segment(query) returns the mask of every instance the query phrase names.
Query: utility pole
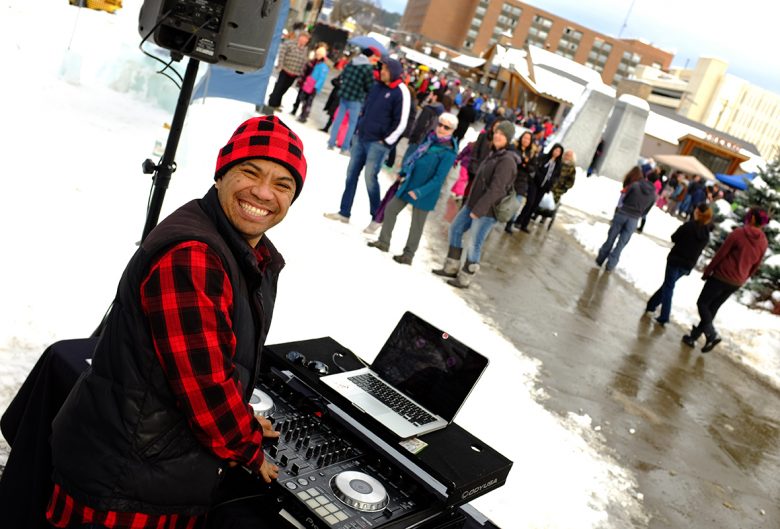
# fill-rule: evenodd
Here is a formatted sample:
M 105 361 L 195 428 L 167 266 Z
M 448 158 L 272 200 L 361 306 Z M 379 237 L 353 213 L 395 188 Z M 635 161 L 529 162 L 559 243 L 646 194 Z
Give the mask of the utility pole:
M 618 38 L 621 38 L 624 30 L 627 26 L 629 18 L 635 4 L 636 0 L 632 0 L 630 5 L 623 23 L 618 34 Z

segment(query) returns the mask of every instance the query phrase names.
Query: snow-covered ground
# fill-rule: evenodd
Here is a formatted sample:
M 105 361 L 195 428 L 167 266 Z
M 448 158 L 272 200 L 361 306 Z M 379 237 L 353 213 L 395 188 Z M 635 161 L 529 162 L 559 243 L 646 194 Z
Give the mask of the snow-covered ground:
M 10 51 L 0 92 L 4 129 L 2 149 L 5 172 L 4 204 L 0 211 L 5 256 L 0 269 L 0 412 L 4 410 L 42 351 L 53 341 L 90 335 L 111 300 L 117 280 L 141 235 L 151 179 L 140 171 L 141 160 L 149 156 L 163 123 L 171 119 L 172 86 L 134 49 L 139 39 L 135 27 L 140 0 L 124 0 L 125 8 L 114 16 L 55 3 L 42 10 L 28 2 L 0 0 L 0 47 Z M 536 383 L 540 365 L 501 336 L 493 323 L 471 308 L 445 283 L 433 279 L 428 271 L 442 256 L 430 254 L 425 238 L 413 267 L 398 266 L 387 255 L 366 248 L 362 228 L 369 222 L 366 194 L 358 191 L 351 225 L 324 220 L 321 213 L 338 207 L 348 158 L 325 149 L 325 134 L 287 118 L 305 142 L 310 171 L 303 192 L 285 221 L 269 234 L 288 262 L 283 274 L 269 343 L 330 336 L 370 361 L 403 312 L 410 309 L 491 357 L 491 365 L 456 420 L 516 463 L 505 486 L 474 501 L 473 505 L 504 528 L 613 528 L 646 527 L 649 521 L 633 474 L 615 462 L 602 437 L 582 414 L 559 417 L 543 408 L 544 392 Z M 252 105 L 211 99 L 191 105 L 177 157 L 178 167 L 167 194 L 162 217 L 190 199 L 202 196 L 211 184 L 216 153 L 239 123 L 255 113 Z M 606 217 L 616 199 L 617 185 L 605 179 L 581 179 L 565 199 L 566 205 L 605 217 L 594 224 L 590 220 L 568 227 L 592 251 L 606 234 Z M 636 236 L 625 252 L 618 271 L 648 292 L 660 284 L 666 249 L 646 237 Z M 722 328 L 730 337 L 746 327 L 763 340 L 776 320 L 742 316 L 744 308 L 730 302 L 722 311 L 719 322 L 735 319 L 737 327 Z M 676 291 L 675 317 L 690 322 L 699 282 L 686 277 Z M 514 389 L 514 421 L 490 421 L 485 412 L 509 383 Z M 744 355 L 765 374 L 777 378 L 778 366 L 765 360 L 778 346 L 748 344 L 743 332 Z M 675 222 L 653 213 L 646 231 L 667 240 Z M 408 215 L 399 216 L 398 234 L 408 229 Z M 404 239 L 398 236 L 393 249 L 400 251 Z M 7 456 L 0 442 L 0 461 Z

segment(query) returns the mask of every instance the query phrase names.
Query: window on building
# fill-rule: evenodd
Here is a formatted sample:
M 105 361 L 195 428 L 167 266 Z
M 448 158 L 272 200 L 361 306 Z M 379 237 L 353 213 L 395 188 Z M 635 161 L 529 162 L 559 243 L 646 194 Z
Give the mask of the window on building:
M 474 45 L 474 41 L 470 40 L 466 40 L 464 43 L 464 48 L 468 49 L 472 49 Z
M 587 59 L 586 65 L 599 72 L 602 72 L 609 56 L 612 47 L 612 45 L 599 38 L 595 38 Z
M 552 25 L 552 20 L 539 15 L 535 15 L 532 20 L 532 23 L 527 37 L 526 38 L 525 45 L 532 45 L 544 48 L 549 33 L 549 29 Z
M 573 59 L 579 46 L 579 43 L 582 37 L 582 33 L 570 27 L 565 27 L 558 44 L 557 53 L 568 58 Z
M 699 160 L 704 165 L 714 173 L 726 173 L 732 160 L 716 154 L 698 147 L 694 147 L 690 154 Z

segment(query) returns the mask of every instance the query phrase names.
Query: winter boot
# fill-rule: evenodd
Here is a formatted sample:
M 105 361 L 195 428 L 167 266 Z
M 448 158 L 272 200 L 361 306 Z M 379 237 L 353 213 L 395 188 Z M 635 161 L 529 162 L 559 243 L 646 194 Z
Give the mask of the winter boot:
M 697 327 L 699 326 L 694 326 L 689 334 L 687 334 L 682 337 L 682 342 L 692 348 L 696 346 L 696 342 L 703 332 Z
M 706 342 L 701 351 L 703 353 L 707 353 L 713 350 L 715 346 L 717 346 L 723 339 L 716 333 L 712 336 L 706 337 Z
M 432 272 L 437 275 L 446 277 L 455 278 L 458 274 L 458 270 L 462 253 L 462 248 L 458 248 L 451 246 L 449 246 L 447 257 L 443 266 L 441 269 L 433 269 Z
M 468 288 L 474 276 L 480 267 L 479 263 L 471 262 L 467 260 L 462 269 L 458 272 L 456 277 L 447 281 L 449 285 L 459 288 Z

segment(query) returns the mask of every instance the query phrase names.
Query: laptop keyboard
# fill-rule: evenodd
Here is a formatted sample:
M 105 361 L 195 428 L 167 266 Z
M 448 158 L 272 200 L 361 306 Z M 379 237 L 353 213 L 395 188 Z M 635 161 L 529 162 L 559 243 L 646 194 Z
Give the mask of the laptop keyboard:
M 412 423 L 419 426 L 433 422 L 437 419 L 429 414 L 408 398 L 370 373 L 348 377 L 348 379 L 375 398 Z

